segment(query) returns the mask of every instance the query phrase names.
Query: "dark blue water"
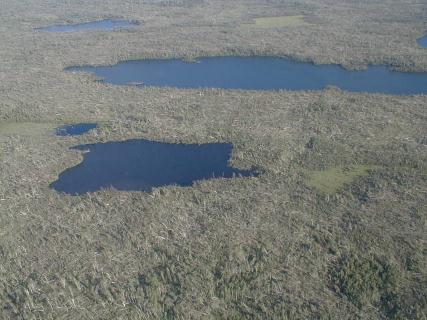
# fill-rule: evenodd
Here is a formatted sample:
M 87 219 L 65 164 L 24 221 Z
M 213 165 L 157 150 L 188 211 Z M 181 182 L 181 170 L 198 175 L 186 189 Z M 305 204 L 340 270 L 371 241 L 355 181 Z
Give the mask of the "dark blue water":
M 56 135 L 61 136 L 67 136 L 82 135 L 93 129 L 97 128 L 98 125 L 94 123 L 78 123 L 80 124 L 75 124 L 65 125 L 57 128 L 56 131 Z
M 94 30 L 113 31 L 119 29 L 130 28 L 138 24 L 137 22 L 125 20 L 116 20 L 106 19 L 108 20 L 103 20 L 91 22 L 74 24 L 66 25 L 54 25 L 40 28 L 36 28 L 37 31 L 48 32 L 71 32 L 87 30 Z
M 423 37 L 418 39 L 418 41 L 419 45 L 423 47 L 423 48 L 427 48 L 427 35 Z
M 232 152 L 232 145 L 227 143 L 218 143 L 197 145 L 193 144 L 173 144 L 141 140 L 129 140 L 121 142 L 111 142 L 77 146 L 73 149 L 89 152 L 84 153 L 84 159 L 82 163 L 61 173 L 58 180 L 52 183 L 51 187 L 58 191 L 74 195 L 78 195 L 111 187 L 119 190 L 150 191 L 154 187 L 170 185 L 191 186 L 194 181 L 219 177 L 229 178 L 235 176 L 257 176 L 256 172 L 252 171 L 239 170 L 228 166 L 228 162 Z
M 142 60 L 121 62 L 112 66 L 87 66 L 66 68 L 70 71 L 82 71 L 91 72 L 104 79 L 105 82 L 118 85 L 135 84 L 141 86 L 172 87 L 183 88 L 214 88 L 260 90 L 321 90 L 329 86 L 336 86 L 344 90 L 356 92 L 399 94 L 422 94 L 427 93 L 427 73 L 417 73 L 393 71 L 384 66 L 372 66 L 362 71 L 349 71 L 337 65 L 318 65 L 281 58 L 267 57 L 212 57 L 200 59 L 198 63 L 192 63 L 174 59 L 168 60 Z

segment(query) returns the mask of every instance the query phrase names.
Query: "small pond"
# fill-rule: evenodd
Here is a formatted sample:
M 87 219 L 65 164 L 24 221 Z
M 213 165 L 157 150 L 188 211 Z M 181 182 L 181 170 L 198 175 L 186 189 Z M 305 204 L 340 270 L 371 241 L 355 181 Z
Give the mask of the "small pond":
M 52 183 L 51 187 L 60 192 L 77 195 L 112 187 L 119 190 L 144 191 L 149 192 L 154 187 L 170 185 L 191 186 L 195 181 L 219 177 L 226 178 L 237 176 L 256 176 L 257 172 L 248 170 L 240 170 L 227 166 L 233 149 L 232 144 L 224 143 L 198 144 L 171 144 L 140 139 L 117 142 L 100 143 L 76 146 L 72 149 L 84 151 L 84 158 L 83 162 L 74 167 L 67 170 L 60 174 L 58 180 Z
M 398 94 L 422 94 L 427 93 L 427 73 L 405 72 L 394 71 L 385 66 L 370 66 L 367 70 L 357 71 L 349 71 L 337 65 L 317 65 L 306 62 L 300 62 L 283 58 L 267 57 L 210 57 L 201 59 L 195 63 L 175 59 L 163 60 L 142 60 L 121 62 L 112 66 L 91 66 L 71 67 L 65 70 L 70 71 L 79 71 L 90 72 L 102 78 L 105 82 L 118 85 L 130 85 L 185 88 L 212 88 L 262 90 L 322 90 L 329 86 L 336 86 L 344 90 L 355 92 Z
M 130 28 L 139 24 L 135 21 L 121 20 L 115 20 L 107 19 L 103 20 L 83 23 L 65 25 L 54 25 L 40 28 L 36 28 L 37 31 L 46 32 L 71 32 L 92 30 L 115 31 L 113 30 L 121 29 Z
M 99 126 L 95 123 L 78 123 L 80 124 L 75 124 L 65 125 L 61 126 L 56 129 L 56 135 L 61 136 L 69 136 L 82 135 L 88 132 L 93 129 L 97 128 Z
M 424 48 L 427 48 L 427 35 L 423 37 L 418 39 L 417 41 L 420 46 Z

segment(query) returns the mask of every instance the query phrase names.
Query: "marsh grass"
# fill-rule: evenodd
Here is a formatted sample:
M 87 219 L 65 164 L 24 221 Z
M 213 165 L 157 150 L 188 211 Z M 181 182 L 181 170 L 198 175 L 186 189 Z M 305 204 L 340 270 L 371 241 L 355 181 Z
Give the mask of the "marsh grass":
M 9 122 L 5 123 L 0 121 L 0 134 L 5 135 L 45 135 L 50 132 L 53 132 L 58 125 L 57 123 L 49 122 L 44 123 L 28 122 L 13 122 L 15 123 Z
M 357 165 L 359 166 L 339 167 L 333 167 L 326 170 L 318 171 L 312 171 L 308 173 L 307 184 L 312 187 L 326 194 L 333 194 L 342 188 L 344 185 L 349 184 L 359 177 L 365 176 L 369 174 L 373 170 L 380 168 L 379 166 Z
M 78 123 L 78 121 L 61 121 L 59 122 L 0 122 L 0 134 L 7 136 L 39 136 L 54 135 L 57 129 L 62 126 L 67 125 Z M 100 130 L 107 125 L 106 121 L 101 120 L 97 123 L 98 127 L 96 129 Z M 93 129 L 89 131 L 93 131 Z
M 294 16 L 285 16 L 269 17 L 265 17 L 255 18 L 254 20 L 254 24 L 256 27 L 263 28 L 271 28 L 292 27 L 296 27 L 305 25 L 309 24 L 304 20 L 304 16 L 300 15 L 296 15 Z

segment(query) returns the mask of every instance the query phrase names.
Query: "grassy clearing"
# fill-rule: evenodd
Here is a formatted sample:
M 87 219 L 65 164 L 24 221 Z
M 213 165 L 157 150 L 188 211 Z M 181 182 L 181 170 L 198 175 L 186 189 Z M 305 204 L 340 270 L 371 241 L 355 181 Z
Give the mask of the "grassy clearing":
M 31 135 L 42 135 L 46 134 L 50 131 L 52 131 L 59 125 L 56 123 L 52 123 L 48 122 L 44 123 L 28 122 L 17 122 L 13 123 L 10 122 L 6 123 L 0 123 L 0 135 Z
M 255 25 L 256 26 L 262 28 L 270 28 L 291 27 L 295 27 L 304 25 L 308 25 L 308 23 L 304 20 L 304 16 L 300 15 L 295 15 L 293 16 L 288 16 L 266 17 L 262 17 L 254 19 Z
M 0 135 L 9 136 L 9 135 L 28 136 L 42 136 L 44 135 L 53 134 L 57 128 L 64 125 L 80 123 L 84 121 L 79 121 L 75 121 L 47 122 L 0 122 Z M 107 126 L 107 122 L 103 120 L 95 121 L 98 125 L 98 130 Z M 91 121 L 85 121 L 86 123 Z
M 326 170 L 318 171 L 311 171 L 308 176 L 307 184 L 312 187 L 322 192 L 327 194 L 331 194 L 335 193 L 345 185 L 349 184 L 358 178 L 364 176 L 368 175 L 370 171 L 379 168 L 378 166 L 358 165 L 360 166 L 338 167 L 333 167 Z

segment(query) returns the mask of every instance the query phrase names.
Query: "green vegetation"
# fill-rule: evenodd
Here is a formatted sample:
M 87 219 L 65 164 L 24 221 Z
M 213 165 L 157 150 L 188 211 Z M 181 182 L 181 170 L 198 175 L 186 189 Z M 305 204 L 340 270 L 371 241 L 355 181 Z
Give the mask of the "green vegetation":
M 360 177 L 368 175 L 371 170 L 379 168 L 375 166 L 359 165 L 361 166 L 340 167 L 336 167 L 330 168 L 326 170 L 320 171 L 313 171 L 308 174 L 309 178 L 308 185 L 315 188 L 324 193 L 331 194 L 335 193 L 345 185 L 350 183 L 356 179 Z
M 367 257 L 352 254 L 348 255 L 343 255 L 336 266 L 331 270 L 330 274 L 332 285 L 337 293 L 344 295 L 356 306 L 361 310 L 372 305 L 378 308 L 387 319 L 422 319 L 425 315 L 423 309 L 425 309 L 427 301 L 427 296 L 425 290 L 421 287 L 425 284 L 416 284 L 408 295 L 402 296 L 405 290 L 402 290 L 402 283 L 404 280 L 405 271 L 399 269 L 395 266 L 377 257 Z M 414 296 L 421 294 L 422 298 L 418 301 L 412 300 Z
M 58 125 L 54 123 L 45 123 L 23 122 L 17 122 L 13 123 L 7 122 L 9 123 L 0 123 L 0 134 L 5 135 L 46 135 L 50 131 L 54 130 Z
M 293 27 L 300 26 L 304 25 L 308 24 L 304 21 L 304 16 L 298 15 L 294 15 L 296 16 L 289 16 L 267 17 L 262 17 L 254 19 L 255 20 L 255 24 L 257 27 L 266 28 Z
M 370 304 L 378 304 L 382 299 L 383 301 L 396 289 L 397 283 L 397 279 L 398 273 L 388 264 L 377 259 L 369 258 L 360 258 L 357 256 L 351 255 L 342 257 L 338 265 L 331 275 L 333 285 L 337 291 L 347 296 L 350 301 L 360 308 Z

